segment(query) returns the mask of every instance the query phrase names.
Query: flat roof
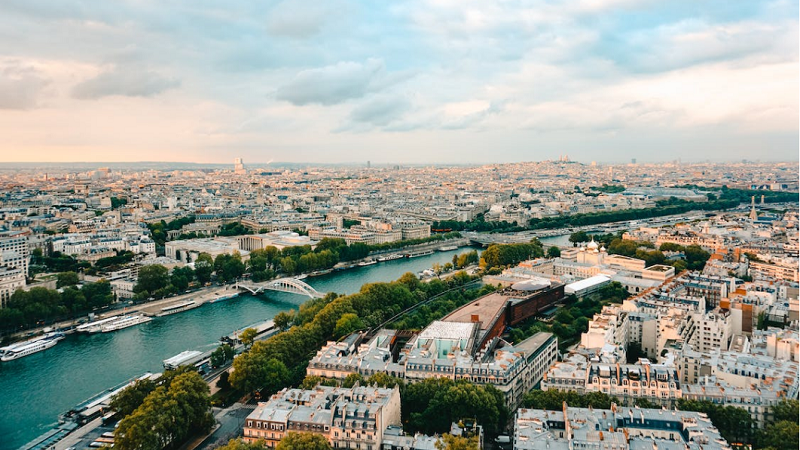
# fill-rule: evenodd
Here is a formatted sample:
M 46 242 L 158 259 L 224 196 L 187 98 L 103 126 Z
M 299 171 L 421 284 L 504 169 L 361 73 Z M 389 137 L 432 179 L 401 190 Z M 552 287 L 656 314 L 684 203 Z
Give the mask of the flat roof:
M 477 299 L 472 302 L 465 305 L 446 316 L 441 320 L 447 322 L 458 322 L 467 323 L 472 322 L 472 316 L 476 315 L 481 323 L 482 329 L 489 327 L 496 317 L 502 312 L 505 305 L 510 298 L 499 293 L 493 293 Z
M 459 323 L 440 321 L 434 321 L 420 333 L 419 338 L 422 339 L 450 339 L 454 340 L 467 339 L 471 338 L 475 325 L 474 323 Z
M 572 283 L 568 284 L 565 288 L 565 290 L 570 289 L 574 291 L 577 291 L 595 286 L 601 284 L 606 283 L 611 281 L 611 278 L 605 275 L 597 275 L 592 277 Z

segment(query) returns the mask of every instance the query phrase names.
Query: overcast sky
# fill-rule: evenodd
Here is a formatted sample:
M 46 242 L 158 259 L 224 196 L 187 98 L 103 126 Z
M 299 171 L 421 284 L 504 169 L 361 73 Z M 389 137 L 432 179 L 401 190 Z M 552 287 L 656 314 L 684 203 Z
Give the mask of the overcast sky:
M 552 0 L 548 1 L 460 0 L 374 1 L 67 0 L 1 0 L 0 5 L 0 161 L 157 161 L 227 162 L 240 155 L 248 163 L 273 161 L 312 162 L 483 163 L 551 159 L 567 153 L 574 160 L 597 162 L 730 159 L 798 160 L 798 2 L 742 0 Z

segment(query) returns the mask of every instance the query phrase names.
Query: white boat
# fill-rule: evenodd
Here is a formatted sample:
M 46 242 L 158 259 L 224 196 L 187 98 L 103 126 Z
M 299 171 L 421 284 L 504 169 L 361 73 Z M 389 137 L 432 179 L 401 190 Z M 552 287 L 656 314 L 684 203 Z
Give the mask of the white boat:
M 307 278 L 308 275 L 306 274 L 301 274 L 294 277 L 294 279 L 298 280 L 302 280 L 306 278 Z
M 110 332 L 126 328 L 151 321 L 152 318 L 142 315 L 129 315 L 121 318 L 102 327 L 102 333 Z
M 433 250 L 427 250 L 425 251 L 411 252 L 406 254 L 407 259 L 408 258 L 412 258 L 416 257 L 425 256 L 433 254 Z
M 158 317 L 169 315 L 181 312 L 198 307 L 200 304 L 192 300 L 178 304 L 162 308 L 160 313 L 157 314 Z
M 363 261 L 358 263 L 359 268 L 360 267 L 363 267 L 376 264 L 378 262 L 374 260 L 369 260 L 367 261 Z
M 215 303 L 217 302 L 226 300 L 237 297 L 240 293 L 233 293 L 233 294 L 217 297 L 209 301 L 209 303 Z
M 45 350 L 54 346 L 61 340 L 65 338 L 64 333 L 49 333 L 49 334 L 26 341 L 8 346 L 0 348 L 0 361 L 6 362 L 24 357 L 37 352 Z
M 402 254 L 398 254 L 394 253 L 396 254 L 392 254 L 384 256 L 379 256 L 377 259 L 378 262 L 383 262 L 401 259 L 404 257 Z
M 111 322 L 118 320 L 121 316 L 114 316 L 108 318 L 87 323 L 76 327 L 76 332 L 81 332 L 94 333 L 101 332 L 103 326 Z
M 450 245 L 448 246 L 443 246 L 438 248 L 437 250 L 441 252 L 456 250 L 458 249 L 458 246 L 454 245 Z

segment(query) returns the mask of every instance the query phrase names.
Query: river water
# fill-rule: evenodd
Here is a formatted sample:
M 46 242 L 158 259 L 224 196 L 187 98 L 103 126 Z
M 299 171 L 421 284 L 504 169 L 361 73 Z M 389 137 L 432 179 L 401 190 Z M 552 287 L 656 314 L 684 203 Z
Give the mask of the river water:
M 162 361 L 186 350 L 210 350 L 217 346 L 220 337 L 242 328 L 271 318 L 279 312 L 299 307 L 308 298 L 298 295 L 270 292 L 258 297 L 246 296 L 202 306 L 183 313 L 157 318 L 150 322 L 112 333 L 76 334 L 70 335 L 51 349 L 13 361 L 0 364 L 0 450 L 16 449 L 51 428 L 57 421 L 58 416 L 95 394 L 148 372 L 162 372 Z M 356 293 L 363 284 L 395 280 L 406 272 L 417 273 L 437 263 L 443 264 L 452 260 L 453 255 L 470 250 L 462 249 L 409 259 L 402 259 L 304 279 L 319 292 Z

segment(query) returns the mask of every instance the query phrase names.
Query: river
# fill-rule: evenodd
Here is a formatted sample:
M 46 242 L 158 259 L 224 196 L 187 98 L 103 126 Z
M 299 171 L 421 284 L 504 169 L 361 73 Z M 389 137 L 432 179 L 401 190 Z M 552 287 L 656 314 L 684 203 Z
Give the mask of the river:
M 96 394 L 145 373 L 162 371 L 162 361 L 185 350 L 209 350 L 218 345 L 218 339 L 246 326 L 271 318 L 279 312 L 295 308 L 308 299 L 298 295 L 271 292 L 258 297 L 246 296 L 202 306 L 183 313 L 156 318 L 150 322 L 112 333 L 82 334 L 70 335 L 51 349 L 13 361 L 0 364 L 0 404 L 2 408 L 0 419 L 0 450 L 16 449 L 48 430 L 57 422 L 57 416 Z M 402 259 L 304 279 L 319 292 L 356 293 L 364 283 L 394 281 L 406 272 L 417 273 L 437 263 L 443 264 L 452 260 L 452 256 L 471 249 L 462 249 L 409 259 Z

